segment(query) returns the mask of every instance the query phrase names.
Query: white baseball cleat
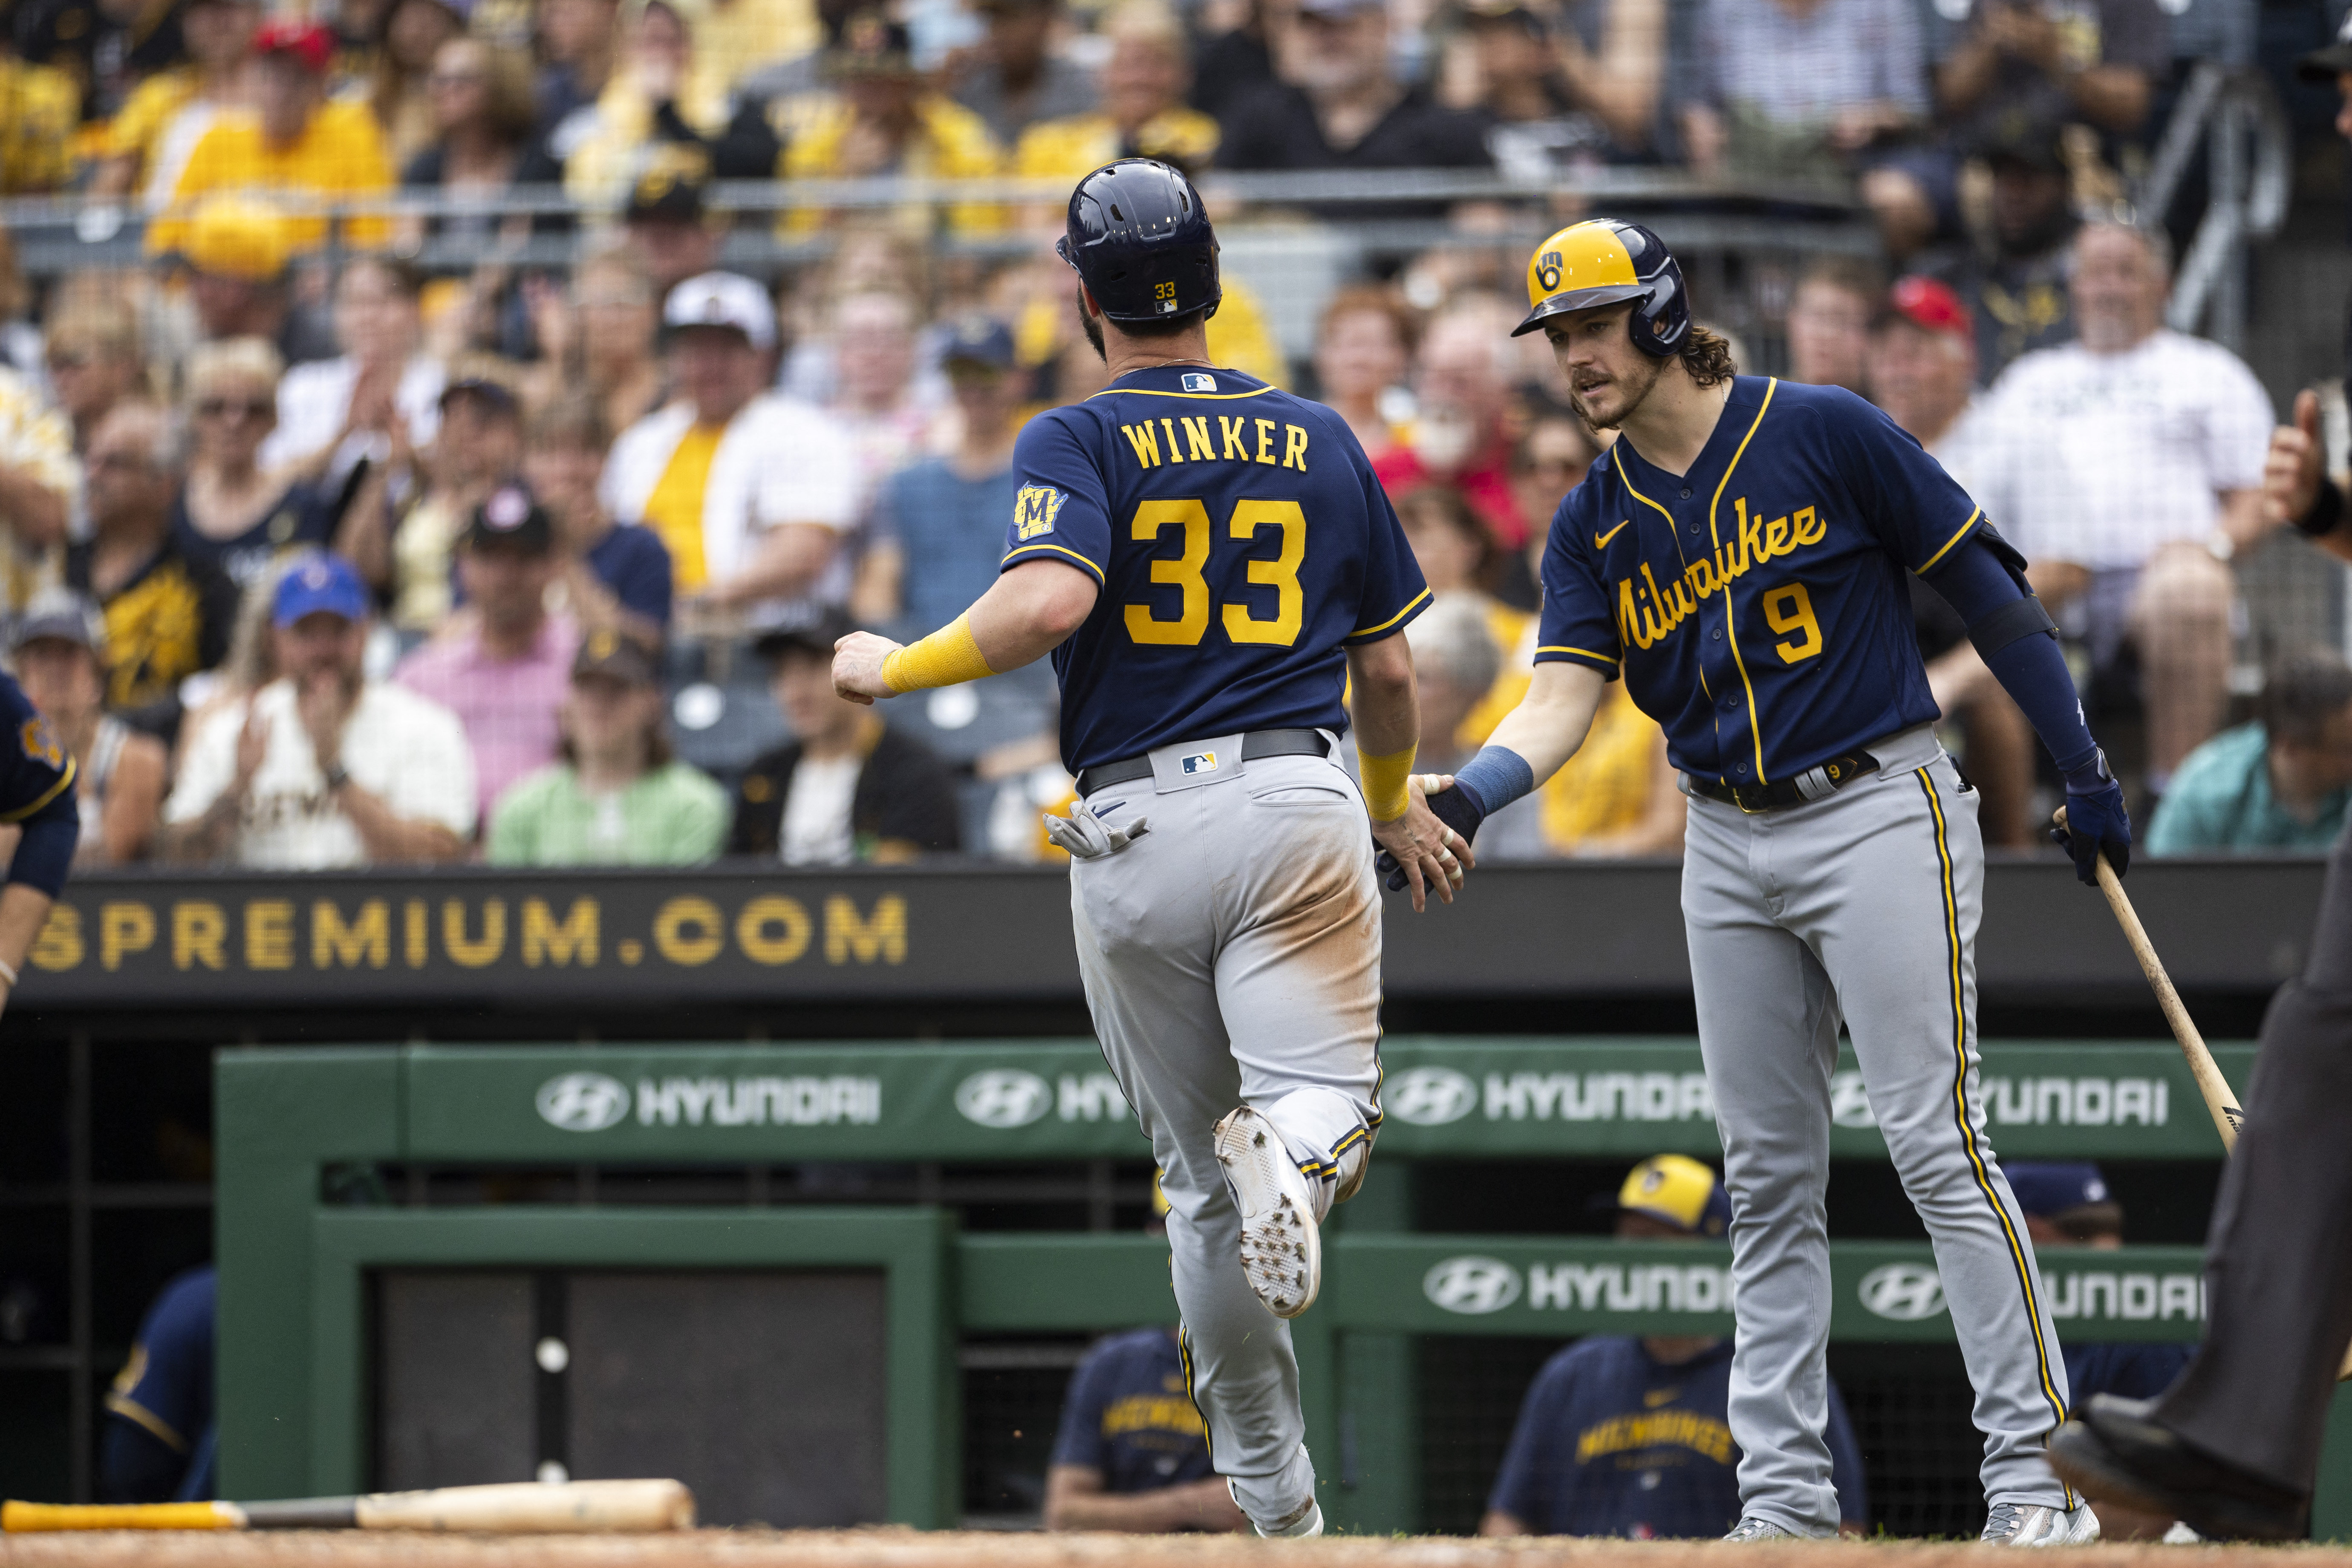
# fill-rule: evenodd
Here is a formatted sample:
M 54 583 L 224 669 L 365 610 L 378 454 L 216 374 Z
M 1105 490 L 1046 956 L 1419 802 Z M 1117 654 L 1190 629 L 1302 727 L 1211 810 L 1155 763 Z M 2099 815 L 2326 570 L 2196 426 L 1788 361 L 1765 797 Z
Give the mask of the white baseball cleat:
M 2044 1547 L 2087 1544 L 2100 1539 L 2100 1525 L 2095 1513 L 2086 1502 L 2070 1510 L 2052 1506 L 1998 1502 L 1990 1505 L 1987 1524 L 1979 1539 L 1985 1542 L 2012 1547 Z
M 1258 1537 L 1299 1539 L 1319 1537 L 1324 1534 L 1324 1521 L 1317 1500 L 1311 1497 L 1304 1506 L 1270 1527 L 1251 1521 L 1253 1530 Z M 1240 1507 L 1240 1500 L 1236 1494 L 1234 1500 Z M 1229 1479 L 1228 1489 L 1232 1494 L 1233 1489 Z
M 1734 1542 L 1752 1542 L 1779 1540 L 1797 1540 L 1805 1538 L 1770 1521 L 1756 1516 L 1745 1516 L 1722 1540 Z
M 1270 1121 L 1244 1105 L 1228 1113 L 1214 1128 L 1214 1152 L 1241 1216 L 1240 1257 L 1247 1282 L 1265 1306 L 1278 1318 L 1292 1319 L 1304 1312 L 1318 1297 L 1320 1276 L 1319 1230 L 1308 1185 Z

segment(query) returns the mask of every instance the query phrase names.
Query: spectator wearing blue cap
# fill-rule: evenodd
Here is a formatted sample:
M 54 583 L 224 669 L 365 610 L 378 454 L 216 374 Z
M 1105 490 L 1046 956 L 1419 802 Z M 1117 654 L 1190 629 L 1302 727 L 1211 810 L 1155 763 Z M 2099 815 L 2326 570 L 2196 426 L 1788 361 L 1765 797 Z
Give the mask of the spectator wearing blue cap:
M 1487 1536 L 1549 1534 L 1645 1539 L 1720 1537 L 1738 1522 L 1741 1510 L 1737 1469 L 1741 1457 L 1727 1424 L 1732 1343 L 1714 1336 L 1594 1336 L 1568 1346 L 1545 1363 L 1527 1394 L 1478 1531 Z M 1618 1194 L 1616 1235 L 1629 1240 L 1723 1240 L 1732 1218 L 1727 1196 L 1713 1169 L 1684 1155 L 1661 1153 L 1633 1167 Z M 1866 1528 L 1867 1492 L 1859 1448 L 1840 1393 L 1828 1382 L 1826 1434 L 1843 1533 L 1859 1534 Z
M 165 813 L 160 849 L 164 858 L 231 863 L 247 868 L 305 870 L 457 859 L 464 854 L 476 817 L 474 759 L 457 719 L 446 708 L 403 688 L 366 679 L 363 656 L 371 618 L 370 596 L 356 570 L 340 556 L 319 555 L 291 569 L 278 581 L 270 610 L 277 678 L 244 701 L 216 709 L 194 728 Z
M 2037 1252 L 2063 1247 L 2117 1248 L 2123 1245 L 2123 1210 L 2097 1165 L 2087 1163 L 2003 1163 Z M 2063 1342 L 2073 1408 L 2084 1409 L 2095 1393 L 2137 1400 L 2161 1394 L 2190 1359 L 2194 1345 L 2161 1342 Z M 2171 1521 L 2137 1513 L 2104 1499 L 2095 1504 L 2103 1540 L 2154 1540 L 2163 1537 Z

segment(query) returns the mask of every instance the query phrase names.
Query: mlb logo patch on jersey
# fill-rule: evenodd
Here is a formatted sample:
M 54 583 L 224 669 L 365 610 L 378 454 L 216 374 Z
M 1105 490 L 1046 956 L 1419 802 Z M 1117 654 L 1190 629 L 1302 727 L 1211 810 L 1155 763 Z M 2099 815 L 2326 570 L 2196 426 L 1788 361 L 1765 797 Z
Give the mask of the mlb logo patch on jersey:
M 1184 373 L 1181 378 L 1181 390 L 1190 393 L 1214 393 L 1218 384 L 1213 375 L 1202 373 Z
M 1024 542 L 1053 532 L 1055 516 L 1066 499 L 1063 493 L 1053 486 L 1023 486 L 1016 498 L 1014 521 L 1016 540 Z
M 1216 753 L 1212 751 L 1184 756 L 1181 763 L 1182 773 L 1188 775 L 1217 772 L 1219 764 Z

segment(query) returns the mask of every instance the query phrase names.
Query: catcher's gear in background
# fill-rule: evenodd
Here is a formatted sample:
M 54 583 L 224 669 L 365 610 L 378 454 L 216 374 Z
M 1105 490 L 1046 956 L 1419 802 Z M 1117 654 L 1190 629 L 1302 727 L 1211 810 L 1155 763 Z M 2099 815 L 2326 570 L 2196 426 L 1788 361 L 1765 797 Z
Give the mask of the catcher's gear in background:
M 1147 322 L 1204 309 L 1212 315 L 1222 296 L 1216 240 L 1198 194 L 1187 177 L 1173 166 L 1147 158 L 1124 159 L 1095 171 L 1079 183 L 1069 202 L 1065 237 L 1056 242 L 1056 253 L 1076 271 L 1104 315 L 1115 322 Z
M 1538 330 L 1548 319 L 1633 299 L 1642 300 L 1628 326 L 1634 345 L 1654 357 L 1675 353 L 1690 332 L 1692 319 L 1682 272 L 1671 252 L 1653 231 L 1638 224 L 1597 218 L 1561 228 L 1536 248 L 1526 275 L 1531 310 L 1512 334 L 1516 337 Z

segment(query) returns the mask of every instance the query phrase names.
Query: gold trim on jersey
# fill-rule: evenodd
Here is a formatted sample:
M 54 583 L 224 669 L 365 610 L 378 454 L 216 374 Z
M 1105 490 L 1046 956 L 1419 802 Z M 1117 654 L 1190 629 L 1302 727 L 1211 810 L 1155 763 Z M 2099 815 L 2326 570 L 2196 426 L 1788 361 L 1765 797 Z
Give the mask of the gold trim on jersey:
M 1914 570 L 1914 575 L 1924 575 L 1968 536 L 1983 516 L 1980 507 L 1974 511 L 1948 542 L 1925 563 Z
M 1089 396 L 1087 400 L 1114 395 L 1150 395 L 1201 400 L 1235 400 L 1254 397 L 1280 390 L 1267 384 L 1253 390 L 1230 394 L 1215 393 L 1197 393 L 1143 388 L 1108 387 Z
M 1076 552 L 1056 544 L 1047 543 L 1031 543 L 1018 546 L 1001 558 L 1000 566 L 1021 555 L 1041 551 L 1060 553 L 1082 563 L 1101 581 L 1106 581 L 1102 569 L 1089 559 Z
M 74 783 L 78 766 L 69 755 L 62 774 L 47 790 L 28 805 L 0 814 L 0 825 L 16 824 L 26 820 L 48 805 Z
M 1542 645 L 1535 650 L 1538 655 L 1548 653 L 1568 654 L 1605 662 L 1614 670 L 1620 662 L 1617 657 L 1562 645 Z
M 1391 616 L 1379 624 L 1360 628 L 1349 634 L 1347 641 L 1383 631 L 1397 624 L 1422 604 L 1432 597 L 1432 590 L 1425 588 Z
M 1726 608 L 1727 626 L 1735 663 L 1743 683 L 1750 721 L 1758 784 L 1769 784 L 1762 757 L 1760 721 L 1750 680 L 1737 641 L 1736 607 L 1727 593 Z M 1721 548 L 1717 519 L 1721 497 L 1746 448 L 1764 419 L 1778 386 L 1778 378 L 1770 379 L 1754 421 L 1736 449 L 1711 500 L 1708 515 L 1711 546 L 1718 552 Z

